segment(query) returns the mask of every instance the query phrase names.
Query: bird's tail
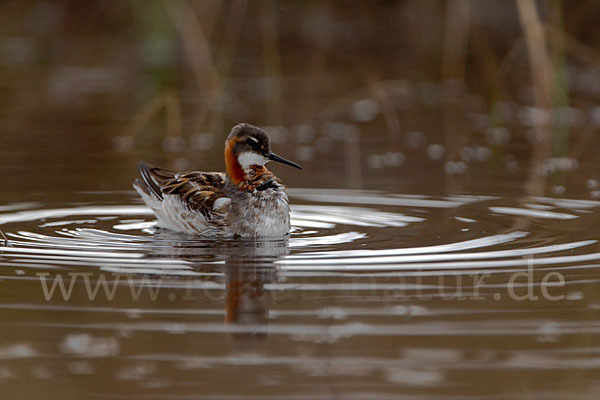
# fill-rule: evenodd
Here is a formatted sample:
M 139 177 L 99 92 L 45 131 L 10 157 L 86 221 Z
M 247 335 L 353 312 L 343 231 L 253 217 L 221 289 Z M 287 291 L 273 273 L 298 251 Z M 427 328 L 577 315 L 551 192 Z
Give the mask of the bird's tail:
M 134 181 L 134 188 L 139 191 L 143 191 L 146 195 L 150 196 L 154 196 L 157 200 L 162 201 L 163 197 L 161 189 L 156 179 L 156 170 L 160 169 L 144 162 L 139 162 L 137 165 L 141 180 L 139 178 Z
M 137 166 L 141 178 L 136 178 L 133 184 L 134 189 L 138 192 L 146 205 L 155 211 L 160 210 L 163 197 L 161 189 L 155 177 L 156 175 L 155 170 L 160 169 L 144 162 L 139 162 Z

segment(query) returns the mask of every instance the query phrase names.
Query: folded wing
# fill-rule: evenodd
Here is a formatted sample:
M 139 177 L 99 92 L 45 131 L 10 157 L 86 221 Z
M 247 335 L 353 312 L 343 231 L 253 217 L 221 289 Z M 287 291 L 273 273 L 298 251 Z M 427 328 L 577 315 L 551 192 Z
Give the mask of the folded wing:
M 190 223 L 200 228 L 204 225 L 208 226 L 222 223 L 230 201 L 224 193 L 225 179 L 225 174 L 217 172 L 177 172 L 143 163 L 139 163 L 138 167 L 141 179 L 136 179 L 134 186 L 149 207 L 153 209 L 159 221 L 164 226 L 182 225 L 186 226 Z M 194 221 L 180 221 L 180 216 L 184 218 L 188 214 Z M 206 224 L 199 224 L 198 213 L 204 218 Z M 181 213 L 181 208 L 185 209 L 191 213 Z M 178 209 L 179 213 L 175 212 L 174 208 Z

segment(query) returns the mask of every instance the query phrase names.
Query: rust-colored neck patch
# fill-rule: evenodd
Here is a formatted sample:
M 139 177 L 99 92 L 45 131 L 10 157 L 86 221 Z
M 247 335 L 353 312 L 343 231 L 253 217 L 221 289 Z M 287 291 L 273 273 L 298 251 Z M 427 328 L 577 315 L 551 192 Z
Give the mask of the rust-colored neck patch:
M 235 140 L 229 140 L 225 147 L 225 154 L 226 172 L 229 178 L 230 182 L 236 186 L 241 190 L 246 191 L 253 191 L 269 180 L 274 180 L 277 184 L 281 184 L 278 178 L 277 178 L 265 166 L 255 165 L 250 167 L 247 172 L 241 167 L 233 150 L 235 145 Z
M 225 147 L 225 154 L 226 172 L 228 176 L 232 183 L 238 186 L 245 181 L 245 173 L 238 161 L 233 149 L 236 143 L 235 140 L 229 140 Z

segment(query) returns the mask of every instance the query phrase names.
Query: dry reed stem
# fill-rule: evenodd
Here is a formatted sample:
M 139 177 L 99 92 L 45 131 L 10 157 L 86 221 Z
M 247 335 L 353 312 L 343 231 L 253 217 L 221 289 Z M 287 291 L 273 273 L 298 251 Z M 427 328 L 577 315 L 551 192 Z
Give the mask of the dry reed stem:
M 446 152 L 446 161 L 461 160 L 461 150 L 468 144 L 470 131 L 466 119 L 466 112 L 464 103 L 465 93 L 466 58 L 469 41 L 470 17 L 471 1 L 453 0 L 447 3 L 444 25 L 444 38 L 442 60 L 442 82 L 443 86 L 442 111 L 442 122 Z M 460 190 L 460 182 L 453 174 L 444 174 L 446 190 L 453 192 Z
M 334 36 L 331 29 L 325 29 L 316 38 L 313 44 L 313 48 L 311 53 L 307 58 L 304 78 L 305 86 L 300 95 L 300 97 L 305 99 L 303 104 L 299 105 L 299 110 L 307 110 L 305 115 L 301 116 L 307 119 L 312 119 L 321 112 L 319 100 L 324 83 L 324 73 L 331 49 L 334 43 Z M 328 3 L 324 3 L 322 14 L 332 14 L 331 5 Z
M 225 89 L 227 86 L 226 80 L 230 73 L 243 30 L 244 22 L 248 4 L 248 0 L 236 0 L 230 6 L 225 24 L 226 28 L 224 35 L 223 43 L 218 47 L 222 50 L 218 56 L 217 67 L 217 72 L 220 76 L 219 87 L 213 94 L 210 108 L 205 111 L 210 112 L 216 109 L 221 110 L 224 104 L 226 94 Z M 224 130 L 223 123 L 223 112 L 212 113 L 212 120 L 210 124 L 209 131 L 214 134 L 218 134 Z
M 472 33 L 471 37 L 476 56 L 478 59 L 484 81 L 489 88 L 489 96 L 492 102 L 504 98 L 507 91 L 505 84 L 502 78 L 501 69 L 501 62 L 498 58 L 494 50 L 491 40 L 485 27 L 485 23 L 482 19 L 477 7 L 478 3 L 474 3 L 471 12 L 471 29 Z
M 173 137 L 182 137 L 182 123 L 180 99 L 178 95 L 171 90 L 170 90 L 165 93 L 164 97 L 164 101 L 166 110 L 167 135 Z
M 217 97 L 222 88 L 221 78 L 211 52 L 208 39 L 204 33 L 202 26 L 188 0 L 173 1 L 163 0 L 164 6 L 172 20 L 180 36 L 185 52 L 191 64 L 194 77 L 201 92 L 201 97 L 207 100 L 203 102 L 204 106 L 197 112 L 198 125 L 203 126 L 214 106 L 218 101 Z
M 529 55 L 530 68 L 535 102 L 538 107 L 548 108 L 551 103 L 551 84 L 552 64 L 546 46 L 546 36 L 534 0 L 517 0 L 517 6 L 525 40 Z
M 261 0 L 259 4 L 261 11 L 261 22 L 262 52 L 265 71 L 265 75 L 269 77 L 269 83 L 266 89 L 268 91 L 267 116 L 266 120 L 272 125 L 282 125 L 282 92 L 281 77 L 282 73 L 281 58 L 279 48 L 279 40 L 276 11 L 272 0 Z
M 158 93 L 145 104 L 140 111 L 137 112 L 132 119 L 132 121 L 127 128 L 123 134 L 125 136 L 129 136 L 133 137 L 144 128 L 161 109 L 164 105 L 164 93 Z
M 552 63 L 547 50 L 545 33 L 534 0 L 516 0 L 522 29 L 528 51 L 533 94 L 535 106 L 549 112 L 551 104 Z M 540 196 L 544 194 L 546 181 L 546 177 L 540 170 L 541 165 L 550 154 L 550 136 L 549 123 L 547 122 L 538 127 L 538 138 L 532 143 L 533 149 L 528 180 L 525 186 L 527 195 L 532 196 Z
M 388 89 L 385 85 L 385 82 L 380 81 L 370 85 L 371 96 L 376 99 L 381 108 L 385 120 L 388 133 L 392 140 L 392 147 L 394 151 L 400 150 L 397 149 L 396 140 L 401 137 L 402 133 L 400 118 L 393 102 L 390 98 L 390 94 Z
M 166 112 L 167 135 L 173 137 L 180 137 L 182 134 L 182 122 L 180 102 L 179 96 L 171 90 L 167 90 L 159 93 L 152 98 L 143 106 L 141 110 L 136 113 L 132 119 L 132 121 L 123 134 L 125 136 L 129 136 L 134 137 L 164 108 Z
M 445 19 L 442 70 L 442 75 L 445 80 L 450 79 L 464 81 L 465 71 L 465 63 L 468 44 L 470 13 L 470 0 L 452 0 L 447 5 L 447 10 Z
M 241 39 L 241 34 L 243 30 L 244 22 L 248 4 L 248 0 L 236 0 L 230 7 L 226 23 L 226 29 L 222 45 L 220 46 L 221 50 L 218 61 L 219 71 L 222 76 L 227 76 L 231 69 L 239 43 Z
M 592 68 L 600 68 L 600 52 L 596 49 L 583 43 L 574 37 L 568 34 L 563 31 L 547 25 L 546 30 L 548 36 L 553 42 L 559 40 L 564 40 L 566 45 L 565 48 L 573 57 L 588 65 Z
M 180 35 L 184 49 L 191 63 L 194 76 L 199 86 L 204 89 L 214 90 L 220 86 L 220 78 L 213 59 L 207 39 L 193 9 L 187 0 L 182 0 L 175 2 L 167 0 L 163 0 L 164 6 L 171 18 Z
M 501 60 L 498 73 L 501 75 L 507 74 L 510 69 L 511 69 L 518 58 L 521 51 L 522 51 L 524 44 L 524 40 L 521 36 L 514 41 L 509 50 Z
M 345 129 L 344 141 L 345 161 L 346 167 L 345 169 L 349 187 L 355 189 L 362 189 L 361 151 L 360 144 L 360 131 L 350 126 L 346 126 Z

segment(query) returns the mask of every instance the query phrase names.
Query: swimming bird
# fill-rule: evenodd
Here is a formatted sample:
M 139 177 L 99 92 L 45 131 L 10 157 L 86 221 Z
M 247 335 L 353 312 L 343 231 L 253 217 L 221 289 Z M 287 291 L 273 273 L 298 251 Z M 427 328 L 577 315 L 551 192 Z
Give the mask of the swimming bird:
M 180 232 L 205 235 L 233 235 L 237 237 L 283 237 L 290 233 L 290 210 L 284 184 L 264 165 L 270 161 L 276 161 L 302 170 L 301 166 L 275 154 L 271 150 L 269 135 L 262 129 L 246 123 L 241 123 L 233 127 L 226 140 L 224 153 L 226 172 L 176 172 L 141 162 L 137 164 L 141 179 L 136 179 L 133 185 L 144 201 L 153 211 L 157 219 L 157 226 Z

